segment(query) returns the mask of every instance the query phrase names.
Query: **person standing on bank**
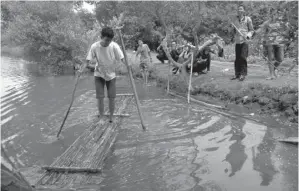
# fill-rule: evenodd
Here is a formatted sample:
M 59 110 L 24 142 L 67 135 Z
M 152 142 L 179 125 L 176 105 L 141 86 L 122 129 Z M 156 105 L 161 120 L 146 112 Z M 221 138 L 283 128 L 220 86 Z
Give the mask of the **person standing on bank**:
M 115 106 L 116 88 L 116 74 L 115 69 L 116 71 L 117 62 L 122 61 L 123 64 L 125 64 L 124 56 L 119 45 L 116 42 L 112 41 L 114 37 L 114 32 L 112 28 L 108 27 L 102 29 L 101 34 L 101 40 L 92 44 L 86 58 L 87 62 L 83 64 L 79 72 L 82 73 L 90 61 L 95 59 L 96 63 L 94 72 L 95 80 L 95 85 L 97 102 L 99 114 L 98 117 L 102 117 L 104 112 L 104 88 L 106 84 L 108 94 L 109 102 L 109 111 L 110 113 L 109 120 L 111 124 L 113 121 L 113 115 Z
M 242 36 L 235 28 L 235 35 L 234 39 L 236 44 L 235 47 L 235 52 L 236 58 L 234 63 L 235 75 L 231 80 L 240 79 L 238 80 L 243 81 L 247 75 L 247 66 L 248 48 L 249 50 L 248 44 L 246 41 L 251 38 L 254 32 L 251 18 L 247 16 L 245 16 L 245 11 L 243 6 L 239 6 L 238 11 L 237 21 L 235 24 L 238 29 L 242 34 Z
M 140 70 L 142 74 L 142 76 L 145 81 L 145 85 L 147 85 L 148 75 L 148 71 L 149 63 L 152 63 L 152 59 L 151 57 L 150 50 L 147 44 L 144 44 L 142 40 L 138 40 L 138 42 L 139 46 L 137 50 L 136 57 L 140 54 Z
M 284 47 L 287 42 L 286 36 L 288 36 L 289 32 L 289 23 L 284 21 L 282 16 L 283 14 L 282 10 L 274 10 L 274 8 L 270 14 L 272 15 L 272 16 L 267 24 L 265 24 L 264 29 L 265 30 L 264 35 L 263 45 L 264 49 L 264 56 L 267 57 L 268 61 L 270 76 L 265 79 L 270 80 L 272 80 L 276 78 L 277 78 L 277 69 L 280 65 L 282 62 L 284 58 Z

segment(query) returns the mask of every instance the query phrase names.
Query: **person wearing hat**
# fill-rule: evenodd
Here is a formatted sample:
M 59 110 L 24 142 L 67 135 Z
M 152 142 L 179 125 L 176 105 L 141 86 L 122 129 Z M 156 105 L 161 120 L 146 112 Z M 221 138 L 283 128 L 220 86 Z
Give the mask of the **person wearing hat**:
M 235 75 L 231 80 L 240 79 L 238 80 L 243 81 L 247 75 L 247 68 L 248 46 L 247 40 L 249 40 L 252 36 L 254 32 L 251 18 L 247 16 L 245 16 L 245 11 L 243 6 L 239 6 L 238 11 L 237 22 L 236 20 L 235 24 L 238 29 L 234 29 L 235 37 L 234 35 L 235 45 L 235 53 L 236 57 L 234 63 Z

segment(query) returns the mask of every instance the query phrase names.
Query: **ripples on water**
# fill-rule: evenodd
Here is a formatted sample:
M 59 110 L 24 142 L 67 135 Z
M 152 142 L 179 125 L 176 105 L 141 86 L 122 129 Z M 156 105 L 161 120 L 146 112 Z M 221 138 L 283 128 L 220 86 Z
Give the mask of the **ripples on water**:
M 132 117 L 124 121 L 111 154 L 108 158 L 104 170 L 104 179 L 101 184 L 101 190 L 231 190 L 296 190 L 297 186 L 297 166 L 297 155 L 295 147 L 288 147 L 282 160 L 281 155 L 281 149 L 272 138 L 271 131 L 265 126 L 256 124 L 249 121 L 234 121 L 219 115 L 204 110 L 197 106 L 190 106 L 178 100 L 153 99 L 142 101 L 142 106 L 148 131 L 144 132 L 140 131 L 140 122 L 136 109 L 132 111 Z M 282 168 L 288 161 L 294 161 L 293 165 Z
M 18 160 L 17 164 L 19 167 L 28 166 L 35 164 L 49 164 L 67 148 L 84 129 L 85 125 L 91 122 L 90 118 L 94 114 L 95 110 L 90 109 L 95 108 L 93 104 L 94 100 L 90 99 L 94 93 L 92 79 L 86 77 L 82 79 L 77 90 L 77 98 L 74 103 L 74 106 L 81 107 L 89 107 L 89 109 L 85 109 L 79 114 L 79 109 L 74 107 L 66 122 L 64 130 L 67 135 L 67 138 L 53 144 L 47 144 L 48 137 L 56 134 L 64 116 L 69 103 L 75 80 L 73 71 L 67 68 L 59 75 L 57 75 L 57 68 L 51 67 L 46 67 L 40 64 L 29 63 L 21 60 L 17 60 L 5 57 L 1 57 L 1 142 L 7 150 L 9 155 Z
M 233 121 L 220 115 L 209 112 L 196 105 L 189 106 L 184 102 L 161 95 L 161 91 L 152 86 L 145 88 L 137 83 L 137 87 L 147 128 L 146 132 L 141 130 L 139 118 L 136 108 L 130 107 L 131 117 L 126 119 L 121 127 L 115 144 L 105 163 L 102 179 L 96 180 L 97 184 L 93 185 L 94 190 L 149 190 L 261 190 L 297 190 L 297 148 L 283 145 L 273 141 L 273 133 L 270 128 L 247 121 Z M 65 151 L 93 120 L 96 112 L 94 93 L 94 83 L 92 77 L 86 77 L 81 80 L 77 89 L 76 98 L 63 131 L 64 139 L 52 143 L 48 138 L 56 134 L 69 104 L 75 78 L 71 72 L 56 76 L 46 75 L 52 70 L 37 65 L 7 58 L 1 58 L 1 124 L 1 133 L 2 143 L 19 167 L 29 167 L 33 165 L 50 165 L 56 157 Z M 117 89 L 119 93 L 133 92 L 128 87 L 129 79 L 121 79 Z

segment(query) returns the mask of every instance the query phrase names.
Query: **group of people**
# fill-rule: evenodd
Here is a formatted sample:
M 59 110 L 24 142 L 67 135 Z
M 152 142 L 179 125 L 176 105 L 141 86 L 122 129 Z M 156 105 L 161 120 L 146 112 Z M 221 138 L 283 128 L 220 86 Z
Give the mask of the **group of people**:
M 208 46 L 203 49 L 203 50 L 198 52 L 195 56 L 195 58 L 192 65 L 192 70 L 195 76 L 197 76 L 201 73 L 205 73 L 210 71 L 211 57 L 211 53 L 216 54 L 216 50 L 209 46 Z M 184 39 L 182 44 L 176 44 L 175 40 L 171 44 L 171 49 L 170 54 L 172 58 L 175 62 L 182 63 L 183 63 L 190 58 L 191 54 L 191 48 L 194 47 L 191 43 L 186 41 Z M 162 45 L 160 45 L 157 49 L 158 53 L 157 58 L 159 60 L 163 63 L 168 60 L 168 59 L 164 50 L 163 49 Z M 215 44 L 218 46 L 218 56 L 222 57 L 223 55 L 223 46 L 222 46 L 218 43 Z M 172 70 L 173 74 L 180 74 L 180 70 L 178 66 L 174 66 Z M 188 64 L 186 69 L 189 74 L 191 70 L 191 64 Z M 211 34 L 211 39 L 213 36 L 213 34 Z
M 288 22 L 286 22 L 281 9 L 271 10 L 270 14 L 270 18 L 263 23 L 257 30 L 254 30 L 251 18 L 249 16 L 245 16 L 245 11 L 244 6 L 239 6 L 238 10 L 238 14 L 235 23 L 234 27 L 235 37 L 235 52 L 236 56 L 235 63 L 235 76 L 230 80 L 240 79 L 238 80 L 243 81 L 247 75 L 247 60 L 249 49 L 249 44 L 252 37 L 257 39 L 262 42 L 263 52 L 263 56 L 267 62 L 269 69 L 269 77 L 266 78 L 266 80 L 272 80 L 277 78 L 277 74 L 278 68 L 281 64 L 284 58 L 284 53 L 285 47 L 288 42 L 286 37 L 288 36 L 290 30 L 290 26 Z M 298 64 L 298 58 L 294 59 L 294 65 L 290 67 L 289 72 L 294 68 L 295 64 L 299 65 Z M 298 47 L 298 35 L 296 38 L 296 44 Z M 296 56 L 298 57 L 298 51 Z
M 281 63 L 283 59 L 284 41 L 283 35 L 281 35 L 281 31 L 288 31 L 280 29 L 287 26 L 280 17 L 277 17 L 277 13 L 269 20 L 264 23 L 257 31 L 254 31 L 251 18 L 245 15 L 245 11 L 243 6 L 238 6 L 238 14 L 234 23 L 235 33 L 235 54 L 236 58 L 234 63 L 235 75 L 231 80 L 238 80 L 243 81 L 247 75 L 247 60 L 249 48 L 248 44 L 250 39 L 254 36 L 262 36 L 264 44 L 264 52 L 267 59 L 270 73 L 270 77 L 266 79 L 274 79 L 276 76 L 276 72 L 277 68 Z M 106 84 L 108 92 L 110 117 L 110 123 L 113 117 L 116 93 L 116 88 L 115 81 L 116 76 L 115 71 L 117 62 L 121 61 L 125 63 L 123 53 L 117 43 L 113 42 L 114 32 L 112 28 L 107 27 L 102 29 L 101 34 L 101 40 L 92 44 L 87 56 L 87 62 L 83 64 L 79 72 L 83 72 L 83 71 L 91 60 L 96 60 L 96 64 L 94 72 L 95 80 L 96 97 L 98 101 L 99 118 L 103 115 L 104 109 L 104 88 Z M 177 75 L 182 69 L 185 73 L 191 69 L 191 64 L 186 64 L 190 58 L 195 47 L 190 43 L 184 40 L 182 44 L 178 45 L 174 42 L 171 43 L 171 50 L 170 54 L 171 58 L 167 56 L 163 48 L 168 49 L 163 42 L 163 45 L 158 47 L 159 54 L 157 57 L 162 63 L 170 58 L 174 63 L 173 73 Z M 199 49 L 194 57 L 192 70 L 197 75 L 206 70 L 207 72 L 210 70 L 211 58 L 211 53 L 216 53 L 209 45 L 216 44 L 218 51 L 218 56 L 223 57 L 223 46 L 215 41 L 220 38 L 216 35 L 216 37 L 212 35 L 212 40 L 202 46 L 196 47 Z M 136 57 L 140 54 L 140 67 L 145 83 L 147 83 L 148 73 L 148 67 L 152 60 L 152 59 L 149 47 L 140 40 L 138 42 L 139 45 L 137 50 Z M 182 63 L 180 65 L 176 63 Z

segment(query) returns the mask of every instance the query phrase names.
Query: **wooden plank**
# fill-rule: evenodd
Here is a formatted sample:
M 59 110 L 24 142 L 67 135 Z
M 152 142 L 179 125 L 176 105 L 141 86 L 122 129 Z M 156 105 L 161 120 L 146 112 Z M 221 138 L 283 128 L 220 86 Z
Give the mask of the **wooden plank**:
M 293 144 L 298 144 L 298 137 L 291 137 L 284 139 L 280 139 L 277 141 L 282 142 Z
M 120 117 L 130 117 L 130 115 L 128 114 L 113 114 L 113 116 Z M 105 114 L 103 115 L 105 116 L 109 116 L 111 115 L 107 113 Z
M 130 93 L 124 94 L 126 93 L 122 94 L 116 94 L 116 96 L 134 96 L 134 94 L 128 94 Z
M 93 168 L 87 168 L 71 167 L 62 167 L 46 166 L 42 166 L 44 167 L 40 167 L 44 170 L 55 172 L 72 173 L 100 173 L 101 171 L 101 169 Z

